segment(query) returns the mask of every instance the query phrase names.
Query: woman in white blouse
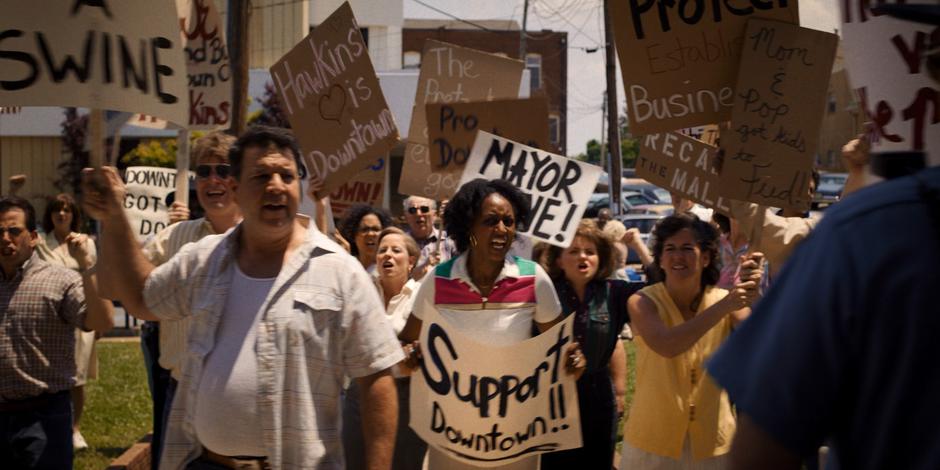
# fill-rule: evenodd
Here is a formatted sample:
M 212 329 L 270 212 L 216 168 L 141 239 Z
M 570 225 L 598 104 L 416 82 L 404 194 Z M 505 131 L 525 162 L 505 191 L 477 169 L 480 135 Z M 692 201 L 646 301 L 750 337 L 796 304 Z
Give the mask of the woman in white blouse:
M 375 264 L 376 271 L 375 284 L 386 308 L 387 319 L 397 335 L 402 331 L 411 312 L 419 282 L 410 277 L 420 253 L 418 246 L 414 239 L 399 228 L 389 227 L 379 233 Z M 402 375 L 397 367 L 393 371 L 398 391 L 399 413 L 394 455 L 392 465 L 392 470 L 421 470 L 427 446 L 409 426 L 409 391 L 410 377 Z M 361 428 L 358 391 L 353 383 L 347 391 L 344 406 L 343 439 L 347 470 L 365 469 L 365 446 Z

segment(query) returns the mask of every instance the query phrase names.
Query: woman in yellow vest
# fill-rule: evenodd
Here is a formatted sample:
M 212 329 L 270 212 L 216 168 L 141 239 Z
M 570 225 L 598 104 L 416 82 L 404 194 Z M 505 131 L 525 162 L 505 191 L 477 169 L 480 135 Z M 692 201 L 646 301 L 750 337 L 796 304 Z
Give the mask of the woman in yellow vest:
M 636 336 L 636 388 L 624 434 L 621 469 L 725 469 L 735 427 L 735 421 L 726 393 L 717 386 L 705 370 L 705 363 L 731 333 L 733 326 L 750 315 L 750 306 L 759 296 L 758 283 L 762 273 L 759 268 L 762 254 L 755 253 L 742 262 L 740 281 L 730 292 L 716 287 L 720 273 L 718 250 L 719 234 L 713 226 L 691 214 L 685 213 L 663 218 L 654 229 L 654 264 L 661 272 L 663 281 L 644 288 L 628 300 L 632 329 Z

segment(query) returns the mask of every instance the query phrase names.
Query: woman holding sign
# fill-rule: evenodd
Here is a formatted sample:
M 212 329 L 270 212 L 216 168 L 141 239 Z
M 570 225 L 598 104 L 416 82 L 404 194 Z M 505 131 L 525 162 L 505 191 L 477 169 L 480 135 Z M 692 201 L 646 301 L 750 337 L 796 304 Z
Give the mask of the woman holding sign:
M 526 220 L 530 209 L 528 199 L 517 189 L 506 181 L 476 179 L 462 186 L 450 202 L 444 214 L 444 224 L 460 255 L 437 266 L 426 277 L 416 295 L 413 311 L 400 338 L 408 343 L 418 339 L 423 318 L 435 311 L 464 334 L 481 343 L 497 346 L 511 345 L 530 338 L 533 321 L 542 332 L 561 320 L 559 303 L 550 279 L 539 264 L 508 255 L 519 224 Z M 475 468 L 433 448 L 429 452 L 429 470 Z M 538 467 L 538 457 L 528 457 L 510 464 L 491 468 L 508 469 L 534 469 Z M 568 370 L 582 371 L 585 362 L 580 350 L 574 350 L 566 355 Z
M 392 218 L 382 209 L 363 204 L 358 204 L 349 208 L 345 217 L 341 223 L 339 229 L 342 241 L 346 242 L 351 255 L 357 258 L 365 269 L 372 275 L 376 272 L 376 259 L 379 235 L 382 230 L 392 225 Z
M 552 246 L 543 253 L 541 264 L 550 274 L 561 302 L 564 315 L 575 315 L 574 330 L 575 340 L 581 345 L 586 357 L 586 370 L 577 382 L 583 447 L 576 449 L 546 454 L 542 458 L 541 470 L 581 468 L 590 469 L 608 469 L 612 468 L 616 434 L 617 415 L 622 413 L 622 399 L 615 396 L 611 375 L 612 356 L 624 362 L 623 354 L 614 355 L 616 349 L 623 348 L 618 335 L 628 320 L 627 299 L 645 285 L 640 282 L 629 282 L 611 278 L 615 267 L 615 250 L 613 242 L 592 221 L 586 220 L 581 222 L 571 244 L 566 248 Z M 625 381 L 617 386 L 625 389 Z
M 705 371 L 704 364 L 730 334 L 734 326 L 750 314 L 750 306 L 759 296 L 761 253 L 755 253 L 742 260 L 740 280 L 730 292 L 716 287 L 720 274 L 717 228 L 691 214 L 683 213 L 663 218 L 654 229 L 654 260 L 665 281 L 648 286 L 629 298 L 628 304 L 632 327 L 636 337 L 637 384 L 628 420 L 624 428 L 624 442 L 621 468 L 664 469 L 724 469 L 728 463 L 725 454 L 729 452 L 736 425 L 726 393 L 717 386 Z

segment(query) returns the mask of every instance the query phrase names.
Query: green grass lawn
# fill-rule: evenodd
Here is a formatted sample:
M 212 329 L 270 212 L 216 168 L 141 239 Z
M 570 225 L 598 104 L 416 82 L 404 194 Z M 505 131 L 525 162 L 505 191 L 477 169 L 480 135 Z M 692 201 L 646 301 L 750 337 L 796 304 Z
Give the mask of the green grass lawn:
M 104 469 L 116 458 L 151 429 L 151 403 L 141 350 L 139 342 L 99 342 L 97 346 L 99 365 L 99 379 L 91 381 L 86 385 L 87 401 L 81 424 L 82 433 L 90 447 L 76 454 L 74 465 L 77 470 L 92 469 Z
M 635 366 L 636 362 L 636 353 L 635 344 L 631 341 L 624 341 L 625 350 L 627 354 L 628 373 L 627 378 L 627 390 L 625 398 L 625 411 L 624 416 L 618 426 L 618 434 L 616 446 L 618 453 L 622 447 L 623 433 L 623 425 L 628 417 L 635 388 L 636 372 Z

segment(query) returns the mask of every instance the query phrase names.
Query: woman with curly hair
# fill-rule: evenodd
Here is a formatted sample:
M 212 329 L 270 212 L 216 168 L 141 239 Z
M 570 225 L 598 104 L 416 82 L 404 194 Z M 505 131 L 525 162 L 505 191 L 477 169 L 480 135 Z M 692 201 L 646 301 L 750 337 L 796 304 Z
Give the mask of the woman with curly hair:
M 730 292 L 716 287 L 720 274 L 717 228 L 691 214 L 681 213 L 663 219 L 654 227 L 653 263 L 661 272 L 663 281 L 649 286 L 629 298 L 628 306 L 636 339 L 637 381 L 628 421 L 625 425 L 621 468 L 666 469 L 725 469 L 736 425 L 726 393 L 718 387 L 704 369 L 704 364 L 730 334 L 734 326 L 750 314 L 750 306 L 759 296 L 760 264 L 763 254 L 754 253 L 742 261 L 741 279 Z
M 627 299 L 645 285 L 640 282 L 630 282 L 613 278 L 616 253 L 613 240 L 592 221 L 582 220 L 570 245 L 566 248 L 551 246 L 541 255 L 541 264 L 551 277 L 561 302 L 564 316 L 575 315 L 574 338 L 581 346 L 586 358 L 586 370 L 577 383 L 583 447 L 542 455 L 541 470 L 581 468 L 592 469 L 611 469 L 613 462 L 618 414 L 622 414 L 623 400 L 626 390 L 625 373 L 619 383 L 612 382 L 612 371 L 626 371 L 626 360 L 619 334 L 628 320 Z
M 412 313 L 400 337 L 405 342 L 417 341 L 424 317 L 436 312 L 464 334 L 478 342 L 498 346 L 506 346 L 530 338 L 533 322 L 542 332 L 561 320 L 559 303 L 550 279 L 536 262 L 507 255 L 517 232 L 525 225 L 530 210 L 529 201 L 519 190 L 506 181 L 477 179 L 463 185 L 450 201 L 444 214 L 445 229 L 456 245 L 459 255 L 439 265 L 426 277 L 417 293 Z M 431 448 L 429 452 L 429 470 L 476 468 L 454 460 L 441 451 Z M 566 369 L 575 375 L 583 371 L 584 362 L 581 350 L 573 350 L 567 355 Z M 510 469 L 535 469 L 538 465 L 538 457 L 531 457 L 507 465 L 489 468 Z
M 357 258 L 365 269 L 371 274 L 375 273 L 375 266 L 380 232 L 386 228 L 392 226 L 392 220 L 389 214 L 383 209 L 374 207 L 364 204 L 357 204 L 348 209 L 344 218 L 339 227 L 340 243 L 346 245 L 351 255 Z

